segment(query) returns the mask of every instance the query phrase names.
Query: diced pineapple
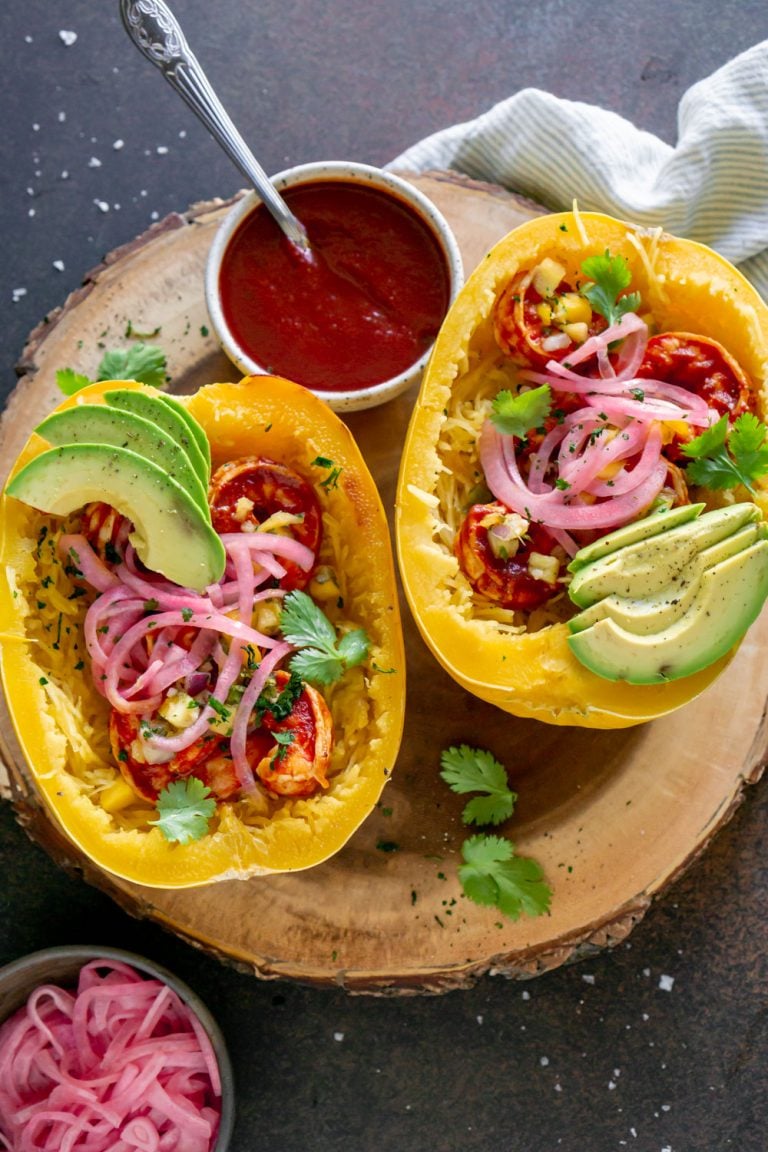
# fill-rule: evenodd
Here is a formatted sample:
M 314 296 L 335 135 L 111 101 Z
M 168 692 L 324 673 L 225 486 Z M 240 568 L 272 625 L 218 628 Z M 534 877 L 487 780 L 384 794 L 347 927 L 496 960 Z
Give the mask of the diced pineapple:
M 534 288 L 542 298 L 546 299 L 554 296 L 558 287 L 565 275 L 566 270 L 564 266 L 549 257 L 545 257 L 534 270 L 532 281 Z
M 530 553 L 528 560 L 528 570 L 529 574 L 532 578 L 544 581 L 554 585 L 557 581 L 560 565 L 556 556 L 542 554 L 534 551 Z
M 197 718 L 199 713 L 199 706 L 194 699 L 185 692 L 179 691 L 174 694 L 169 694 L 160 706 L 158 712 L 169 724 L 178 729 L 188 728 Z
M 137 795 L 121 776 L 99 794 L 99 802 L 104 810 L 111 813 L 115 813 L 137 801 Z
M 551 305 L 542 300 L 536 307 L 536 311 L 543 325 L 548 327 L 552 322 L 552 316 L 553 314 Z
M 588 324 L 592 318 L 592 309 L 587 299 L 576 292 L 568 292 L 559 296 L 555 305 L 553 312 L 555 322 L 563 325 L 575 323 L 581 323 Z
M 276 635 L 280 630 L 281 605 L 278 600 L 270 599 L 254 603 L 252 617 L 252 626 L 258 631 L 265 635 L 270 636 Z
M 577 344 L 582 344 L 587 340 L 588 334 L 588 326 L 586 322 L 564 323 L 562 327 L 563 332 L 567 334 L 572 341 Z
M 285 529 L 303 522 L 303 516 L 283 511 L 277 511 L 270 516 L 259 525 L 259 531 L 271 532 L 276 534 L 285 533 Z
M 320 602 L 338 600 L 341 595 L 341 590 L 335 572 L 331 566 L 323 565 L 318 567 L 309 585 L 309 592 L 313 599 Z

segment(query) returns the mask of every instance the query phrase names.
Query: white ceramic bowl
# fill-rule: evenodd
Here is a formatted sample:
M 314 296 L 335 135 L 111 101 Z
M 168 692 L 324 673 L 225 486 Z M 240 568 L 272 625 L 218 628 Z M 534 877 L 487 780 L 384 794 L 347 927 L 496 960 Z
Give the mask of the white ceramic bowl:
M 449 280 L 449 307 L 463 284 L 463 265 L 457 242 L 446 220 L 432 202 L 412 184 L 381 169 L 355 162 L 315 162 L 294 167 L 277 174 L 272 180 L 279 192 L 294 185 L 334 181 L 355 182 L 388 192 L 411 208 L 426 224 L 437 241 L 444 258 Z M 242 222 L 262 202 L 255 192 L 248 192 L 230 211 L 219 226 L 208 255 L 205 277 L 205 293 L 212 326 L 222 348 L 231 361 L 245 374 L 265 374 L 268 370 L 252 358 L 233 335 L 222 311 L 219 287 L 221 263 L 229 242 Z M 336 411 L 347 412 L 369 408 L 389 400 L 405 391 L 420 378 L 431 351 L 429 347 L 415 362 L 395 377 L 360 389 L 346 391 L 311 389 Z
M 116 948 L 74 945 L 53 947 L 26 955 L 0 968 L 0 1024 L 26 1003 L 30 995 L 38 986 L 49 983 L 67 987 L 75 987 L 81 967 L 94 960 L 117 961 L 128 965 L 143 976 L 166 983 L 196 1016 L 210 1039 L 219 1069 L 222 1090 L 220 1122 L 216 1142 L 210 1152 L 228 1152 L 234 1121 L 234 1083 L 232 1069 L 224 1038 L 215 1020 L 200 998 L 183 982 L 164 967 L 133 953 Z

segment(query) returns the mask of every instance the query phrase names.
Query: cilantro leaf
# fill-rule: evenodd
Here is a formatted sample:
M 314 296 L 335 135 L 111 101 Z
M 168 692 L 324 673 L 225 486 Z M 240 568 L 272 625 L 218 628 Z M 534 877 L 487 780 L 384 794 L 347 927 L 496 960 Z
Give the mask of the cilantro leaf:
M 206 835 L 208 831 L 209 822 L 216 810 L 216 802 L 211 796 L 210 789 L 200 780 L 192 775 L 182 780 L 172 781 L 159 793 L 156 806 L 160 818 L 149 823 L 158 826 L 165 839 L 185 845 Z
M 708 487 L 714 490 L 730 489 L 742 484 L 753 493 L 752 482 L 768 473 L 768 445 L 766 441 L 768 430 L 754 414 L 747 412 L 738 417 L 729 432 L 727 413 L 723 415 L 716 423 L 686 444 L 681 445 L 682 452 L 693 460 L 687 467 L 686 476 L 691 483 Z
M 499 825 L 512 815 L 517 796 L 509 787 L 505 768 L 487 750 L 472 748 L 463 744 L 449 748 L 441 754 L 441 776 L 456 794 L 479 792 L 487 794 L 472 800 L 465 806 L 462 819 L 466 823 Z
M 159 388 L 165 386 L 166 357 L 163 351 L 155 346 L 139 342 L 128 348 L 122 349 L 113 349 L 106 352 L 98 368 L 98 380 L 135 380 Z
M 498 430 L 505 434 L 523 437 L 532 429 L 541 426 L 550 413 L 551 407 L 551 391 L 549 385 L 543 385 L 537 388 L 515 394 L 508 390 L 504 390 L 498 393 L 492 403 L 491 421 Z
M 523 912 L 530 916 L 536 916 L 549 911 L 552 891 L 544 880 L 541 867 L 531 858 L 515 856 L 513 842 L 495 835 L 476 835 L 466 840 L 461 848 L 464 864 L 459 867 L 459 878 L 466 895 L 478 904 L 497 907 L 508 919 L 517 920 Z
M 61 392 L 68 396 L 72 395 L 91 384 L 91 380 L 86 376 L 76 372 L 70 368 L 57 370 L 56 375 L 56 381 Z
M 286 641 L 302 650 L 293 655 L 289 667 L 304 679 L 315 683 L 330 684 L 339 678 L 347 669 L 364 661 L 370 649 L 370 640 L 362 629 L 354 630 L 338 638 L 334 627 L 322 611 L 306 593 L 296 590 L 287 595 L 283 602 L 280 625 Z
M 580 288 L 581 293 L 589 302 L 595 311 L 604 316 L 610 326 L 616 323 L 626 314 L 637 310 L 640 305 L 640 296 L 638 292 L 625 295 L 619 295 L 631 284 L 631 272 L 627 260 L 621 255 L 612 257 L 607 249 L 603 255 L 595 255 L 584 260 L 580 270 L 593 281 Z

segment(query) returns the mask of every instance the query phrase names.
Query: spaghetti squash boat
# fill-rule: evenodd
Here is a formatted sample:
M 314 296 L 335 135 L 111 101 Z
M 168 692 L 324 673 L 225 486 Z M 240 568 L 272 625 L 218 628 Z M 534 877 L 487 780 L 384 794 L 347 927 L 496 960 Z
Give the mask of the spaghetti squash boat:
M 276 377 L 252 377 L 235 384 L 213 384 L 182 400 L 132 382 L 105 382 L 80 391 L 40 425 L 22 452 L 1 501 L 2 560 L 8 579 L 0 594 L 3 683 L 12 719 L 33 779 L 52 818 L 83 853 L 106 871 L 142 885 L 175 888 L 310 868 L 339 850 L 375 805 L 397 757 L 404 715 L 405 664 L 387 522 L 373 481 L 349 431 L 326 405 L 300 386 Z
M 412 416 L 400 470 L 395 519 L 399 564 L 408 602 L 423 638 L 443 667 L 467 690 L 511 713 L 555 724 L 607 728 L 631 725 L 665 715 L 695 697 L 721 673 L 768 595 L 766 415 L 768 411 L 768 310 L 751 285 L 725 260 L 701 245 L 598 215 L 574 212 L 541 217 L 513 231 L 492 249 L 468 281 L 441 328 Z

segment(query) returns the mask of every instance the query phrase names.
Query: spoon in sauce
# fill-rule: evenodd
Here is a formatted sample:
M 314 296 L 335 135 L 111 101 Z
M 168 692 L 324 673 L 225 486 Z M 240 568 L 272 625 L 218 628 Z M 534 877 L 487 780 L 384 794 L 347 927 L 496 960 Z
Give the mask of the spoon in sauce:
M 190 49 L 179 23 L 164 0 L 120 0 L 121 17 L 128 34 L 141 53 L 161 71 L 167 81 L 185 101 L 254 189 L 291 244 L 306 259 L 311 259 L 312 253 L 305 227 L 290 209 L 248 147 L 214 91 L 197 59 Z

